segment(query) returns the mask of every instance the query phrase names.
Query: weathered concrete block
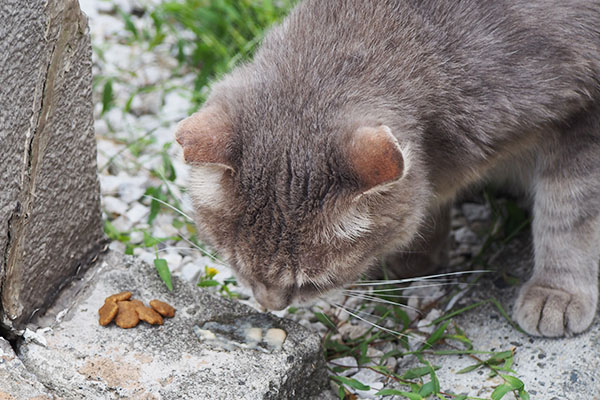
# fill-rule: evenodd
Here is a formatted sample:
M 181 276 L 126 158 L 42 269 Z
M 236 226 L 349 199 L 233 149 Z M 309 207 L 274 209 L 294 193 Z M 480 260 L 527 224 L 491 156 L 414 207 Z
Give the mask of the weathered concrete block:
M 0 337 L 0 399 L 5 400 L 19 400 L 26 399 L 49 400 L 55 398 L 37 379 L 34 375 L 27 371 L 21 361 L 15 354 L 9 343 L 4 339 Z
M 513 328 L 492 303 L 488 303 L 455 317 L 454 320 L 472 341 L 474 349 L 489 351 L 514 350 L 514 365 L 510 367 L 515 370 L 533 399 L 554 399 L 559 400 L 598 399 L 600 387 L 600 317 L 597 315 L 590 328 L 584 333 L 569 338 L 550 338 L 532 337 Z M 457 394 L 463 394 L 480 398 L 488 398 L 497 386 L 504 382 L 500 376 L 488 377 L 490 371 L 483 367 L 478 371 L 462 374 L 456 374 L 460 370 L 476 363 L 473 359 L 465 356 L 429 356 L 428 361 L 441 367 L 436 373 L 445 387 Z M 532 260 L 528 234 L 526 233 L 505 246 L 492 263 L 493 269 L 504 270 L 525 282 L 532 269 Z M 493 281 L 484 278 L 455 308 L 495 298 L 510 315 L 520 286 L 508 286 L 500 279 Z M 404 369 L 423 366 L 417 359 L 407 360 Z M 507 400 L 517 400 L 511 392 L 503 398 Z M 488 359 L 491 355 L 476 355 L 483 359 Z
M 241 304 L 211 295 L 204 290 L 175 279 L 175 291 L 169 292 L 158 277 L 153 267 L 129 257 L 110 253 L 100 267 L 89 270 L 84 279 L 73 284 L 61 293 L 56 304 L 38 323 L 51 327 L 40 340 L 28 341 L 20 347 L 19 354 L 27 368 L 58 397 L 66 399 L 110 399 L 117 398 L 146 399 L 209 399 L 213 400 L 270 399 L 289 399 L 302 400 L 319 393 L 327 383 L 319 337 L 294 322 L 259 313 Z M 177 309 L 175 318 L 166 319 L 163 326 L 151 326 L 143 323 L 132 329 L 122 329 L 113 324 L 103 327 L 98 324 L 98 310 L 107 296 L 126 290 L 133 291 L 134 297 L 147 303 L 155 298 L 168 302 Z M 198 340 L 193 326 L 206 327 L 210 321 L 234 328 L 247 322 L 258 325 L 267 325 L 285 330 L 288 335 L 282 349 L 268 353 L 253 349 L 233 347 L 226 350 Z M 63 315 L 61 322 L 56 323 L 55 315 Z M 66 314 L 59 312 L 64 309 L 68 310 Z
M 19 0 L 3 0 L 0 5 L 0 106 L 0 245 L 1 324 L 17 330 L 38 310 L 50 303 L 60 287 L 96 254 L 103 238 L 96 167 L 96 154 L 93 121 L 91 51 L 86 19 L 79 9 L 78 0 L 23 1 Z

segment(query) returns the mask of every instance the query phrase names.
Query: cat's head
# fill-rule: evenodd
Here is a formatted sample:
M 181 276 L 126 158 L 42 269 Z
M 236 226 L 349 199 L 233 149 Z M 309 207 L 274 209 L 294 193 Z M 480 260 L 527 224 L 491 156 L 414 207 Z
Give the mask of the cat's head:
M 231 265 L 241 283 L 250 286 L 258 302 L 268 309 L 282 309 L 292 302 L 303 302 L 358 279 L 383 254 L 407 244 L 414 236 L 423 214 L 426 189 L 415 174 L 410 152 L 398 142 L 390 127 L 382 121 L 351 115 L 334 118 L 316 118 L 292 117 L 281 110 L 279 118 L 268 118 L 262 114 L 274 111 L 246 103 L 244 107 L 212 101 L 198 112 L 180 123 L 176 136 L 183 149 L 185 161 L 191 166 L 189 189 L 195 210 L 199 237 L 214 247 Z

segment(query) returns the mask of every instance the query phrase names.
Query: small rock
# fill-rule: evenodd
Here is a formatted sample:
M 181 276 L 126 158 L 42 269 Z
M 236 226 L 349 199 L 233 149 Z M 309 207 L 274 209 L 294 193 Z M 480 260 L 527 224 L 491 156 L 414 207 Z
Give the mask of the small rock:
M 116 176 L 112 175 L 106 175 L 100 174 L 99 179 L 101 188 L 101 192 L 103 196 L 109 195 L 113 195 L 117 193 L 118 188 L 121 183 L 120 178 Z
M 150 252 L 143 248 L 138 248 L 140 247 L 136 248 L 135 248 L 133 252 L 135 256 L 139 257 L 139 258 L 145 262 L 150 265 L 154 265 L 154 259 L 156 258 L 155 254 Z
M 384 375 L 373 370 L 368 368 L 361 368 L 358 372 L 351 377 L 367 385 L 371 386 L 377 382 L 382 382 L 386 379 Z
M 173 252 L 166 252 L 168 253 L 159 254 L 159 256 L 167 261 L 170 271 L 174 271 L 178 269 L 180 266 L 183 258 L 180 254 Z
M 426 317 L 421 320 L 417 322 L 417 327 L 421 332 L 425 332 L 431 334 L 436 328 L 436 326 L 431 324 L 435 319 L 439 318 L 443 313 L 439 310 L 434 308 L 428 313 Z
M 126 212 L 126 217 L 134 224 L 138 222 L 147 215 L 149 214 L 150 210 L 150 208 L 143 205 L 143 204 L 136 202 L 130 210 Z
M 129 182 L 125 183 L 121 183 L 118 187 L 118 192 L 121 199 L 127 203 L 131 203 L 140 199 L 144 194 L 146 189 L 142 186 L 132 183 Z
M 375 394 L 384 388 L 384 383 L 382 382 L 374 382 L 369 385 L 371 389 L 367 391 L 363 391 L 357 390 L 356 393 L 363 399 L 381 399 L 381 397 Z
M 383 356 L 384 355 L 383 351 L 380 350 L 373 347 L 369 347 L 367 351 L 366 356 L 377 360 Z
M 178 235 L 178 229 L 173 226 L 173 219 L 172 215 L 163 214 L 159 214 L 154 221 L 152 235 L 157 238 L 164 238 Z
M 479 242 L 479 237 L 469 228 L 465 226 L 458 229 L 454 232 L 455 238 L 456 241 L 460 243 L 475 244 Z
M 110 196 L 106 196 L 102 198 L 102 202 L 105 210 L 108 213 L 123 215 L 127 212 L 128 207 L 127 203 L 117 198 Z
M 28 328 L 26 328 L 24 333 L 23 336 L 26 341 L 35 343 L 44 347 L 47 347 L 47 342 L 43 334 L 51 330 L 51 328 L 47 328 L 39 329 L 35 331 L 33 331 Z
M 330 361 L 330 367 L 336 367 L 340 366 L 349 367 L 344 371 L 338 374 L 346 377 L 353 375 L 358 372 L 358 362 L 354 357 L 348 356 L 345 357 L 334 359 Z
M 354 325 L 351 323 L 346 323 L 339 328 L 338 331 L 342 336 L 347 337 L 351 339 L 356 339 L 364 334 L 368 331 L 370 327 L 364 324 L 358 324 Z
M 118 253 L 123 254 L 124 254 L 126 249 L 126 245 L 124 243 L 117 241 L 111 241 L 110 246 L 109 244 L 109 249 Z
M 202 267 L 197 264 L 193 262 L 192 263 L 188 263 L 184 265 L 178 272 L 179 276 L 186 281 L 194 283 L 198 282 L 198 277 L 202 270 Z
M 134 244 L 138 244 L 142 243 L 144 239 L 144 235 L 142 231 L 133 231 L 130 233 L 130 237 L 129 239 L 130 243 Z
M 452 218 L 451 223 L 451 228 L 453 229 L 457 229 L 466 225 L 467 223 L 467 219 L 461 216 L 457 216 L 457 217 Z
M 178 120 L 188 115 L 191 104 L 189 99 L 190 97 L 185 95 L 182 91 L 172 91 L 165 95 L 164 103 L 165 102 L 161 110 L 161 114 L 168 120 Z
M 147 93 L 140 93 L 133 97 L 130 111 L 137 115 L 153 114 L 157 114 L 160 110 L 161 104 L 160 97 L 157 93 L 153 92 Z
M 131 230 L 133 226 L 132 222 L 125 216 L 119 216 L 119 217 L 112 221 L 112 224 L 117 231 L 122 232 L 127 232 Z
M 474 203 L 462 203 L 461 209 L 463 213 L 467 220 L 471 223 L 475 221 L 482 221 L 487 220 L 491 218 L 491 210 L 486 205 L 482 205 Z

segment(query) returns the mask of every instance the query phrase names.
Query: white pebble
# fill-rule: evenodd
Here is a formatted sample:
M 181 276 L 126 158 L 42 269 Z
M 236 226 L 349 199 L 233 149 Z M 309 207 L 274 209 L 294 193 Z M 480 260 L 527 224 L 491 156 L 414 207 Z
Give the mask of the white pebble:
M 112 175 L 100 175 L 99 177 L 102 195 L 113 195 L 117 193 L 118 188 L 120 184 L 120 178 L 116 176 Z
M 462 244 L 474 244 L 478 243 L 480 239 L 479 238 L 471 229 L 465 226 L 461 228 L 460 228 L 454 232 L 455 238 L 456 241 Z
M 142 243 L 144 239 L 144 235 L 142 231 L 132 231 L 130 234 L 130 243 L 134 244 L 138 244 Z
M 127 203 L 131 203 L 140 199 L 144 194 L 146 190 L 144 186 L 139 186 L 138 184 L 132 183 L 126 182 L 128 183 L 121 183 L 118 187 L 118 192 L 121 199 Z
M 491 210 L 486 205 L 482 205 L 474 203 L 463 203 L 461 207 L 462 212 L 469 221 L 469 222 L 486 220 L 491 217 Z
M 368 384 L 370 383 L 362 382 L 370 386 L 371 389 L 367 391 L 363 391 L 357 390 L 356 392 L 359 396 L 359 398 L 366 399 L 381 399 L 381 397 L 375 394 L 385 387 L 383 382 L 375 382 Z
M 164 259 L 167 261 L 168 265 L 170 271 L 174 271 L 178 269 L 180 266 L 181 262 L 183 258 L 180 254 L 172 252 L 167 252 L 166 254 L 164 253 L 159 253 L 159 257 Z
M 358 324 L 354 325 L 350 323 L 346 323 L 339 328 L 338 331 L 343 336 L 347 337 L 351 339 L 356 339 L 366 333 L 370 328 L 370 327 L 364 324 Z
M 348 377 L 358 372 L 358 362 L 354 357 L 349 356 L 345 357 L 330 360 L 330 367 L 337 367 L 342 366 L 349 368 L 339 374 L 343 376 Z
M 127 217 L 123 216 L 119 216 L 119 217 L 112 221 L 112 223 L 116 230 L 120 232 L 126 232 L 132 229 L 133 224 L 131 222 Z
M 138 222 L 147 215 L 148 215 L 150 211 L 149 207 L 147 207 L 140 203 L 135 203 L 132 208 L 128 210 L 126 214 L 127 218 L 134 224 Z
M 123 215 L 126 213 L 128 206 L 125 202 L 117 198 L 110 196 L 106 196 L 102 198 L 103 205 L 106 212 L 111 213 Z
M 196 283 L 198 279 L 198 275 L 202 272 L 202 267 L 195 263 L 191 262 L 186 264 L 178 271 L 178 275 L 184 280 L 189 282 Z

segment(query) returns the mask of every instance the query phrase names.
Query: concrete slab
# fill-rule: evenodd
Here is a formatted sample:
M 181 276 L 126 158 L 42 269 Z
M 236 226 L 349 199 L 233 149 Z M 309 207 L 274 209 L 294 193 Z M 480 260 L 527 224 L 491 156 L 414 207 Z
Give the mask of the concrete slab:
M 478 308 L 455 320 L 473 342 L 475 349 L 489 351 L 514 350 L 514 364 L 511 368 L 515 370 L 533 399 L 558 400 L 600 399 L 600 324 L 597 318 L 590 330 L 576 337 L 557 339 L 534 338 L 513 329 L 491 303 Z M 464 374 L 456 374 L 462 369 L 477 362 L 467 356 L 432 356 L 427 359 L 433 364 L 442 366 L 437 374 L 444 387 L 456 393 L 479 397 L 488 398 L 496 386 L 504 382 L 500 377 L 489 378 L 490 369 L 483 368 Z M 477 289 L 473 296 L 472 301 L 487 299 L 491 296 L 499 298 L 504 305 L 510 304 L 513 290 L 500 291 L 496 289 Z M 509 393 L 504 399 L 511 400 L 516 399 Z M 476 355 L 482 359 L 487 359 L 491 355 Z
M 26 369 L 19 358 L 15 354 L 9 343 L 4 339 L 0 337 L 0 400 L 48 400 L 56 398 L 37 380 L 37 378 Z
M 487 303 L 453 319 L 472 341 L 475 349 L 486 351 L 514 350 L 514 364 L 512 368 L 523 382 L 532 399 L 555 400 L 600 400 L 600 317 L 597 315 L 590 329 L 584 333 L 573 337 L 555 339 L 532 337 L 520 332 L 512 327 L 493 304 Z M 437 374 L 444 388 L 456 394 L 462 394 L 482 398 L 489 398 L 495 387 L 503 383 L 503 379 L 498 376 L 489 378 L 490 370 L 485 368 L 463 374 L 456 374 L 462 369 L 477 362 L 468 356 L 430 356 L 427 358 L 432 364 L 441 366 Z M 491 263 L 493 267 L 517 276 L 523 283 L 532 270 L 529 240 L 525 234 L 520 238 L 499 251 Z M 497 299 L 510 316 L 520 286 L 506 285 L 502 279 L 492 280 L 482 279 L 479 284 L 456 305 L 455 309 L 492 298 Z M 405 370 L 410 367 L 421 366 L 415 359 L 405 361 L 401 368 Z M 502 399 L 515 400 L 513 394 L 509 393 Z M 488 359 L 490 355 L 478 355 L 482 359 Z
M 43 328 L 29 326 L 38 333 L 20 347 L 19 354 L 25 366 L 46 386 L 63 399 L 114 399 L 119 398 L 142 399 L 307 399 L 319 393 L 327 384 L 327 375 L 324 371 L 319 337 L 296 323 L 257 312 L 241 304 L 211 295 L 199 288 L 174 279 L 175 290 L 170 293 L 159 279 L 153 267 L 127 256 L 109 253 L 96 270 L 88 272 L 82 280 L 75 282 L 61 294 L 56 305 L 38 322 Z M 144 323 L 127 331 L 112 324 L 104 328 L 98 324 L 98 310 L 107 296 L 125 290 L 133 291 L 134 297 L 146 303 L 155 298 L 168 302 L 177 309 L 175 318 L 166 319 L 163 326 L 151 326 Z M 250 326 L 280 328 L 288 333 L 281 350 L 266 351 L 229 346 L 227 350 L 220 345 L 200 341 L 194 331 L 211 328 L 215 325 L 243 328 Z

